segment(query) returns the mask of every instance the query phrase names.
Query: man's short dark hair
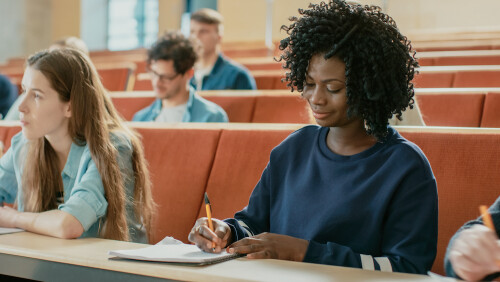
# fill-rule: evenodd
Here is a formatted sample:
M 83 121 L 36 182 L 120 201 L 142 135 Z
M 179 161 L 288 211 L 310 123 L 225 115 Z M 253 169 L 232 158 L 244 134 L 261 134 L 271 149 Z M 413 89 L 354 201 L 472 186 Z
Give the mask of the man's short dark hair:
M 219 25 L 223 24 L 223 18 L 221 14 L 214 10 L 206 8 L 197 11 L 192 14 L 190 19 L 195 21 L 198 22 L 208 24 L 215 24 Z
M 172 60 L 174 64 L 174 68 L 177 73 L 184 74 L 191 69 L 192 69 L 197 59 L 197 56 L 191 41 L 178 32 L 167 32 L 154 43 L 148 51 L 148 57 L 147 61 L 150 65 L 152 61 L 165 60 Z

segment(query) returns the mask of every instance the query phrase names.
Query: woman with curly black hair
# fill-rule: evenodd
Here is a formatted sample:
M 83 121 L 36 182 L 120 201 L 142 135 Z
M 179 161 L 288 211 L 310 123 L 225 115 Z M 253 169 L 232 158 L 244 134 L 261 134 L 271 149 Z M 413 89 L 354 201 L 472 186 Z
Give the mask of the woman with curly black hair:
M 299 10 L 301 18 L 292 18 L 293 23 L 284 29 L 289 36 L 281 41 L 282 59 L 289 70 L 286 79 L 292 90 L 298 90 L 308 102 L 319 126 L 307 126 L 295 132 L 272 151 L 269 162 L 251 196 L 248 206 L 236 214 L 234 219 L 215 220 L 215 232 L 210 231 L 204 218 L 198 220 L 188 238 L 203 250 L 218 252 L 227 245 L 227 251 L 245 254 L 250 258 L 274 258 L 353 267 L 375 270 L 415 273 L 426 273 L 431 267 L 435 257 L 437 241 L 437 193 L 436 182 L 426 157 L 416 145 L 404 139 L 387 122 L 392 115 L 400 116 L 403 110 L 412 106 L 414 93 L 412 82 L 417 64 L 409 41 L 398 30 L 392 18 L 382 13 L 378 7 L 351 5 L 339 0 L 334 0 L 327 4 L 312 5 L 306 10 Z

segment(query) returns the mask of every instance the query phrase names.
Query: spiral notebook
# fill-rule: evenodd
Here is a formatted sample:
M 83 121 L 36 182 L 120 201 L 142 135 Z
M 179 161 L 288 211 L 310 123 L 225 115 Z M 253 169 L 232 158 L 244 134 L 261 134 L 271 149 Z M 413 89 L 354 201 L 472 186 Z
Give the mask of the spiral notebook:
M 121 250 L 109 251 L 109 255 L 115 256 L 121 258 L 137 260 L 162 262 L 177 263 L 200 265 L 204 265 L 218 263 L 242 256 L 238 254 L 228 254 L 225 250 L 218 254 L 202 252 L 196 245 L 182 244 L 176 245 L 155 245 L 144 248 L 129 250 Z

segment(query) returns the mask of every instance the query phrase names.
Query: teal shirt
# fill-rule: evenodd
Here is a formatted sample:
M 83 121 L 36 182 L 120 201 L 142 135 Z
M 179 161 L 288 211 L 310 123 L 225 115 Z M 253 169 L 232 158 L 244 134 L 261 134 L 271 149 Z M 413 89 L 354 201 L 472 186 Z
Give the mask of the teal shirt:
M 88 145 L 80 146 L 73 143 L 66 163 L 61 175 L 64 188 L 64 203 L 58 206 L 59 210 L 67 212 L 77 218 L 84 228 L 84 232 L 81 237 L 98 237 L 99 226 L 103 224 L 108 204 L 104 195 L 104 189 L 101 177 L 96 165 L 92 159 Z M 24 199 L 22 187 L 22 172 L 26 155 L 28 141 L 21 132 L 12 138 L 11 146 L 4 156 L 0 159 L 0 202 L 13 203 L 17 197 L 18 211 L 24 211 Z M 133 150 L 129 139 L 122 135 L 112 134 L 112 141 L 118 151 L 118 161 L 125 184 L 127 198 L 131 200 L 127 205 L 127 219 L 130 241 L 147 243 L 145 231 L 140 222 L 136 221 L 132 202 L 134 190 L 134 176 L 131 158 Z

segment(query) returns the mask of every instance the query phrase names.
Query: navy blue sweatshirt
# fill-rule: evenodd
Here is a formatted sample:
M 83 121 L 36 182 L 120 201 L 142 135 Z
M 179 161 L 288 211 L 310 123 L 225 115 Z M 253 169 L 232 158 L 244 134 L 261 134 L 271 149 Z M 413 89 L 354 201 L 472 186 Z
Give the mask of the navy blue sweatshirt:
M 309 240 L 309 245 L 303 261 L 308 262 L 380 270 L 413 273 L 426 273 L 431 267 L 435 258 L 437 245 L 438 204 L 436 182 L 426 157 L 416 145 L 403 138 L 390 126 L 387 138 L 361 153 L 350 156 L 335 155 L 327 146 L 326 139 L 329 128 L 314 126 L 307 126 L 293 133 L 271 152 L 270 160 L 250 198 L 248 206 L 236 214 L 234 219 L 225 219 L 231 227 L 234 241 L 264 232 L 281 234 Z

